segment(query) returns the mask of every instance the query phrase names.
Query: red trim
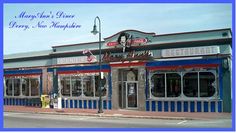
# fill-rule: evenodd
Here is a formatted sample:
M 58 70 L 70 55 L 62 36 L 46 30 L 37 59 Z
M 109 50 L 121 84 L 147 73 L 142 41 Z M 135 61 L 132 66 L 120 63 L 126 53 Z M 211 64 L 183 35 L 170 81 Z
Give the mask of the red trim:
M 31 74 L 33 73 L 29 74 L 7 74 L 3 76 L 7 77 L 20 76 L 30 76 L 28 77 L 33 76 L 37 76 L 41 75 L 41 73 L 37 73 Z
M 220 65 L 216 64 L 206 64 L 208 65 L 202 64 L 195 64 L 197 65 L 192 65 L 178 66 L 159 66 L 151 67 L 147 67 L 148 70 L 161 70 L 172 69 L 177 70 L 175 69 L 186 68 L 202 68 L 207 67 L 208 68 L 217 67 Z
M 132 63 L 124 63 L 114 64 L 110 64 L 111 67 L 121 67 L 134 66 L 145 66 L 146 62 L 132 62 L 134 63 L 130 62 Z
M 83 73 L 96 73 L 97 72 L 98 74 L 99 70 L 82 70 L 78 71 L 74 70 L 72 71 L 60 71 L 56 73 L 61 74 L 70 74 Z M 108 69 L 104 70 L 101 70 L 101 72 L 110 72 L 110 70 Z

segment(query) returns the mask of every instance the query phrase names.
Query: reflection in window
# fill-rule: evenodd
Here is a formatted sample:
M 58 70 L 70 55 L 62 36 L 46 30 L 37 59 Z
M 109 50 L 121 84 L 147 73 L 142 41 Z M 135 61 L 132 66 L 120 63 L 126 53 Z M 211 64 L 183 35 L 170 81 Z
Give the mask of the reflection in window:
M 9 78 L 10 79 L 6 79 L 6 95 L 11 96 L 12 96 L 13 92 L 13 79 Z
M 14 79 L 14 96 L 19 96 L 20 94 L 20 79 L 18 78 L 16 79 Z
M 181 90 L 181 76 L 179 74 L 175 73 L 168 73 L 170 74 L 166 74 L 167 82 L 167 97 L 176 97 L 180 96 Z
M 63 96 L 70 96 L 70 77 L 62 77 L 61 81 L 61 85 L 62 89 L 61 92 Z
M 94 76 L 86 76 L 86 78 L 85 76 L 83 80 L 84 84 L 83 82 L 84 88 L 84 95 L 89 97 L 93 97 L 94 95 L 93 83 L 94 79 L 93 81 Z
M 107 88 L 105 86 L 106 82 L 106 78 L 104 77 L 105 78 L 101 79 L 101 91 L 102 89 L 101 95 L 104 96 L 106 95 Z M 99 76 L 95 76 L 95 96 L 98 97 L 99 95 Z
M 165 97 L 165 74 L 154 74 L 151 79 L 152 86 L 151 91 L 152 95 L 156 97 Z
M 39 94 L 39 80 L 36 78 L 32 78 L 30 79 L 31 83 L 31 96 L 38 96 Z
M 71 77 L 72 89 L 72 96 L 80 96 L 82 94 L 81 79 L 81 78 L 77 76 L 73 76 Z
M 198 74 L 197 72 L 193 72 L 191 73 L 186 73 L 183 78 L 183 92 L 185 96 L 190 97 L 198 97 Z
M 23 78 L 22 81 L 22 94 L 25 96 L 29 96 L 29 78 Z
M 210 97 L 214 95 L 215 91 L 215 78 L 214 74 L 213 74 L 210 72 L 201 72 L 199 73 L 200 83 L 200 97 Z

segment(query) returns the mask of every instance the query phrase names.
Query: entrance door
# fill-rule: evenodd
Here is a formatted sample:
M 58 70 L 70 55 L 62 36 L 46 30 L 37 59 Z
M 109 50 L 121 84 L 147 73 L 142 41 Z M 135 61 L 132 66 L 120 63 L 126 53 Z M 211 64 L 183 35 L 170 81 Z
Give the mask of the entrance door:
M 127 101 L 126 106 L 126 108 L 137 108 L 137 101 L 138 97 L 137 93 L 138 95 L 137 90 L 138 86 L 138 82 L 132 81 L 127 81 L 126 84 L 126 103 Z

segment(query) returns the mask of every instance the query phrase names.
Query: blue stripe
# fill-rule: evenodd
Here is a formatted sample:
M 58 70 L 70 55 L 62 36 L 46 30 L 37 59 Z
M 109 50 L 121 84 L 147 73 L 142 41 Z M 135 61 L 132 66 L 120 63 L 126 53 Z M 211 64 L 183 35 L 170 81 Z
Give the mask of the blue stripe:
M 112 108 L 112 103 L 110 99 L 109 101 L 109 110 L 113 109 Z
M 6 105 L 6 99 L 4 97 L 4 105 Z
M 83 100 L 84 104 L 83 103 L 84 107 L 82 108 L 87 109 L 87 100 Z
M 7 103 L 9 102 L 8 98 L 6 98 L 6 105 L 10 105 Z
M 79 100 L 79 108 L 82 108 L 82 100 Z
M 67 99 L 66 102 L 66 108 L 68 108 L 69 104 Z
M 149 101 L 146 101 L 146 111 L 150 111 L 150 108 Z
M 190 112 L 195 112 L 195 103 L 196 102 L 192 101 L 190 103 Z
M 97 100 L 93 100 L 93 109 L 97 109 Z
M 169 104 L 168 106 L 168 101 L 164 101 L 164 112 L 168 112 L 168 108 Z
M 199 64 L 221 64 L 221 59 L 195 59 L 193 60 L 188 60 L 172 61 L 161 61 L 147 62 L 146 65 L 147 67 L 160 66 L 173 66 L 184 65 Z
M 90 99 L 88 102 L 89 109 L 92 109 L 92 101 Z
M 10 97 L 10 104 L 8 105 L 12 105 L 12 99 Z
M 156 111 L 156 101 L 152 101 L 152 111 Z
M 74 108 L 78 108 L 78 100 L 74 100 Z
M 15 98 L 13 98 L 12 101 L 12 105 L 15 105 Z
M 42 73 L 42 69 L 32 69 L 28 70 L 4 70 L 4 75 L 18 74 L 31 74 L 38 73 Z
M 208 102 L 204 102 L 204 112 L 208 112 Z
M 171 101 L 171 112 L 175 112 L 175 102 L 173 101 Z
M 202 101 L 198 101 L 197 104 L 197 112 L 201 112 L 202 108 L 201 105 L 202 107 L 201 102 Z
M 73 108 L 73 100 L 70 100 L 70 108 Z
M 177 101 L 177 112 L 181 112 L 182 110 L 182 106 L 181 101 Z
M 103 109 L 107 109 L 107 103 L 105 99 L 103 102 Z
M 186 101 L 184 101 L 184 112 L 188 112 L 188 102 Z
M 211 112 L 215 112 L 215 101 L 212 101 L 211 104 Z
M 222 112 L 222 101 L 218 101 L 218 112 Z
M 158 101 L 158 111 L 161 112 L 162 112 L 162 101 Z
M 15 105 L 19 106 L 17 105 L 20 105 L 18 103 L 19 99 L 15 99 Z

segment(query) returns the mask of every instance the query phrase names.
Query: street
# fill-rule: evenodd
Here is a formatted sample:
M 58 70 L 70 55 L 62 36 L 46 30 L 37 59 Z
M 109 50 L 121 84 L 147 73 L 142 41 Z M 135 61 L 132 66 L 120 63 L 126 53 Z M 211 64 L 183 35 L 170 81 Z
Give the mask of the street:
M 80 116 L 66 115 L 47 114 L 25 113 L 20 113 L 4 112 L 4 128 L 161 128 L 159 127 L 166 128 L 168 127 L 177 128 L 230 128 L 232 125 L 232 120 L 229 118 L 222 119 L 192 120 L 178 120 L 158 119 L 151 119 L 129 118 L 118 118 L 110 117 L 112 118 L 105 117 Z

